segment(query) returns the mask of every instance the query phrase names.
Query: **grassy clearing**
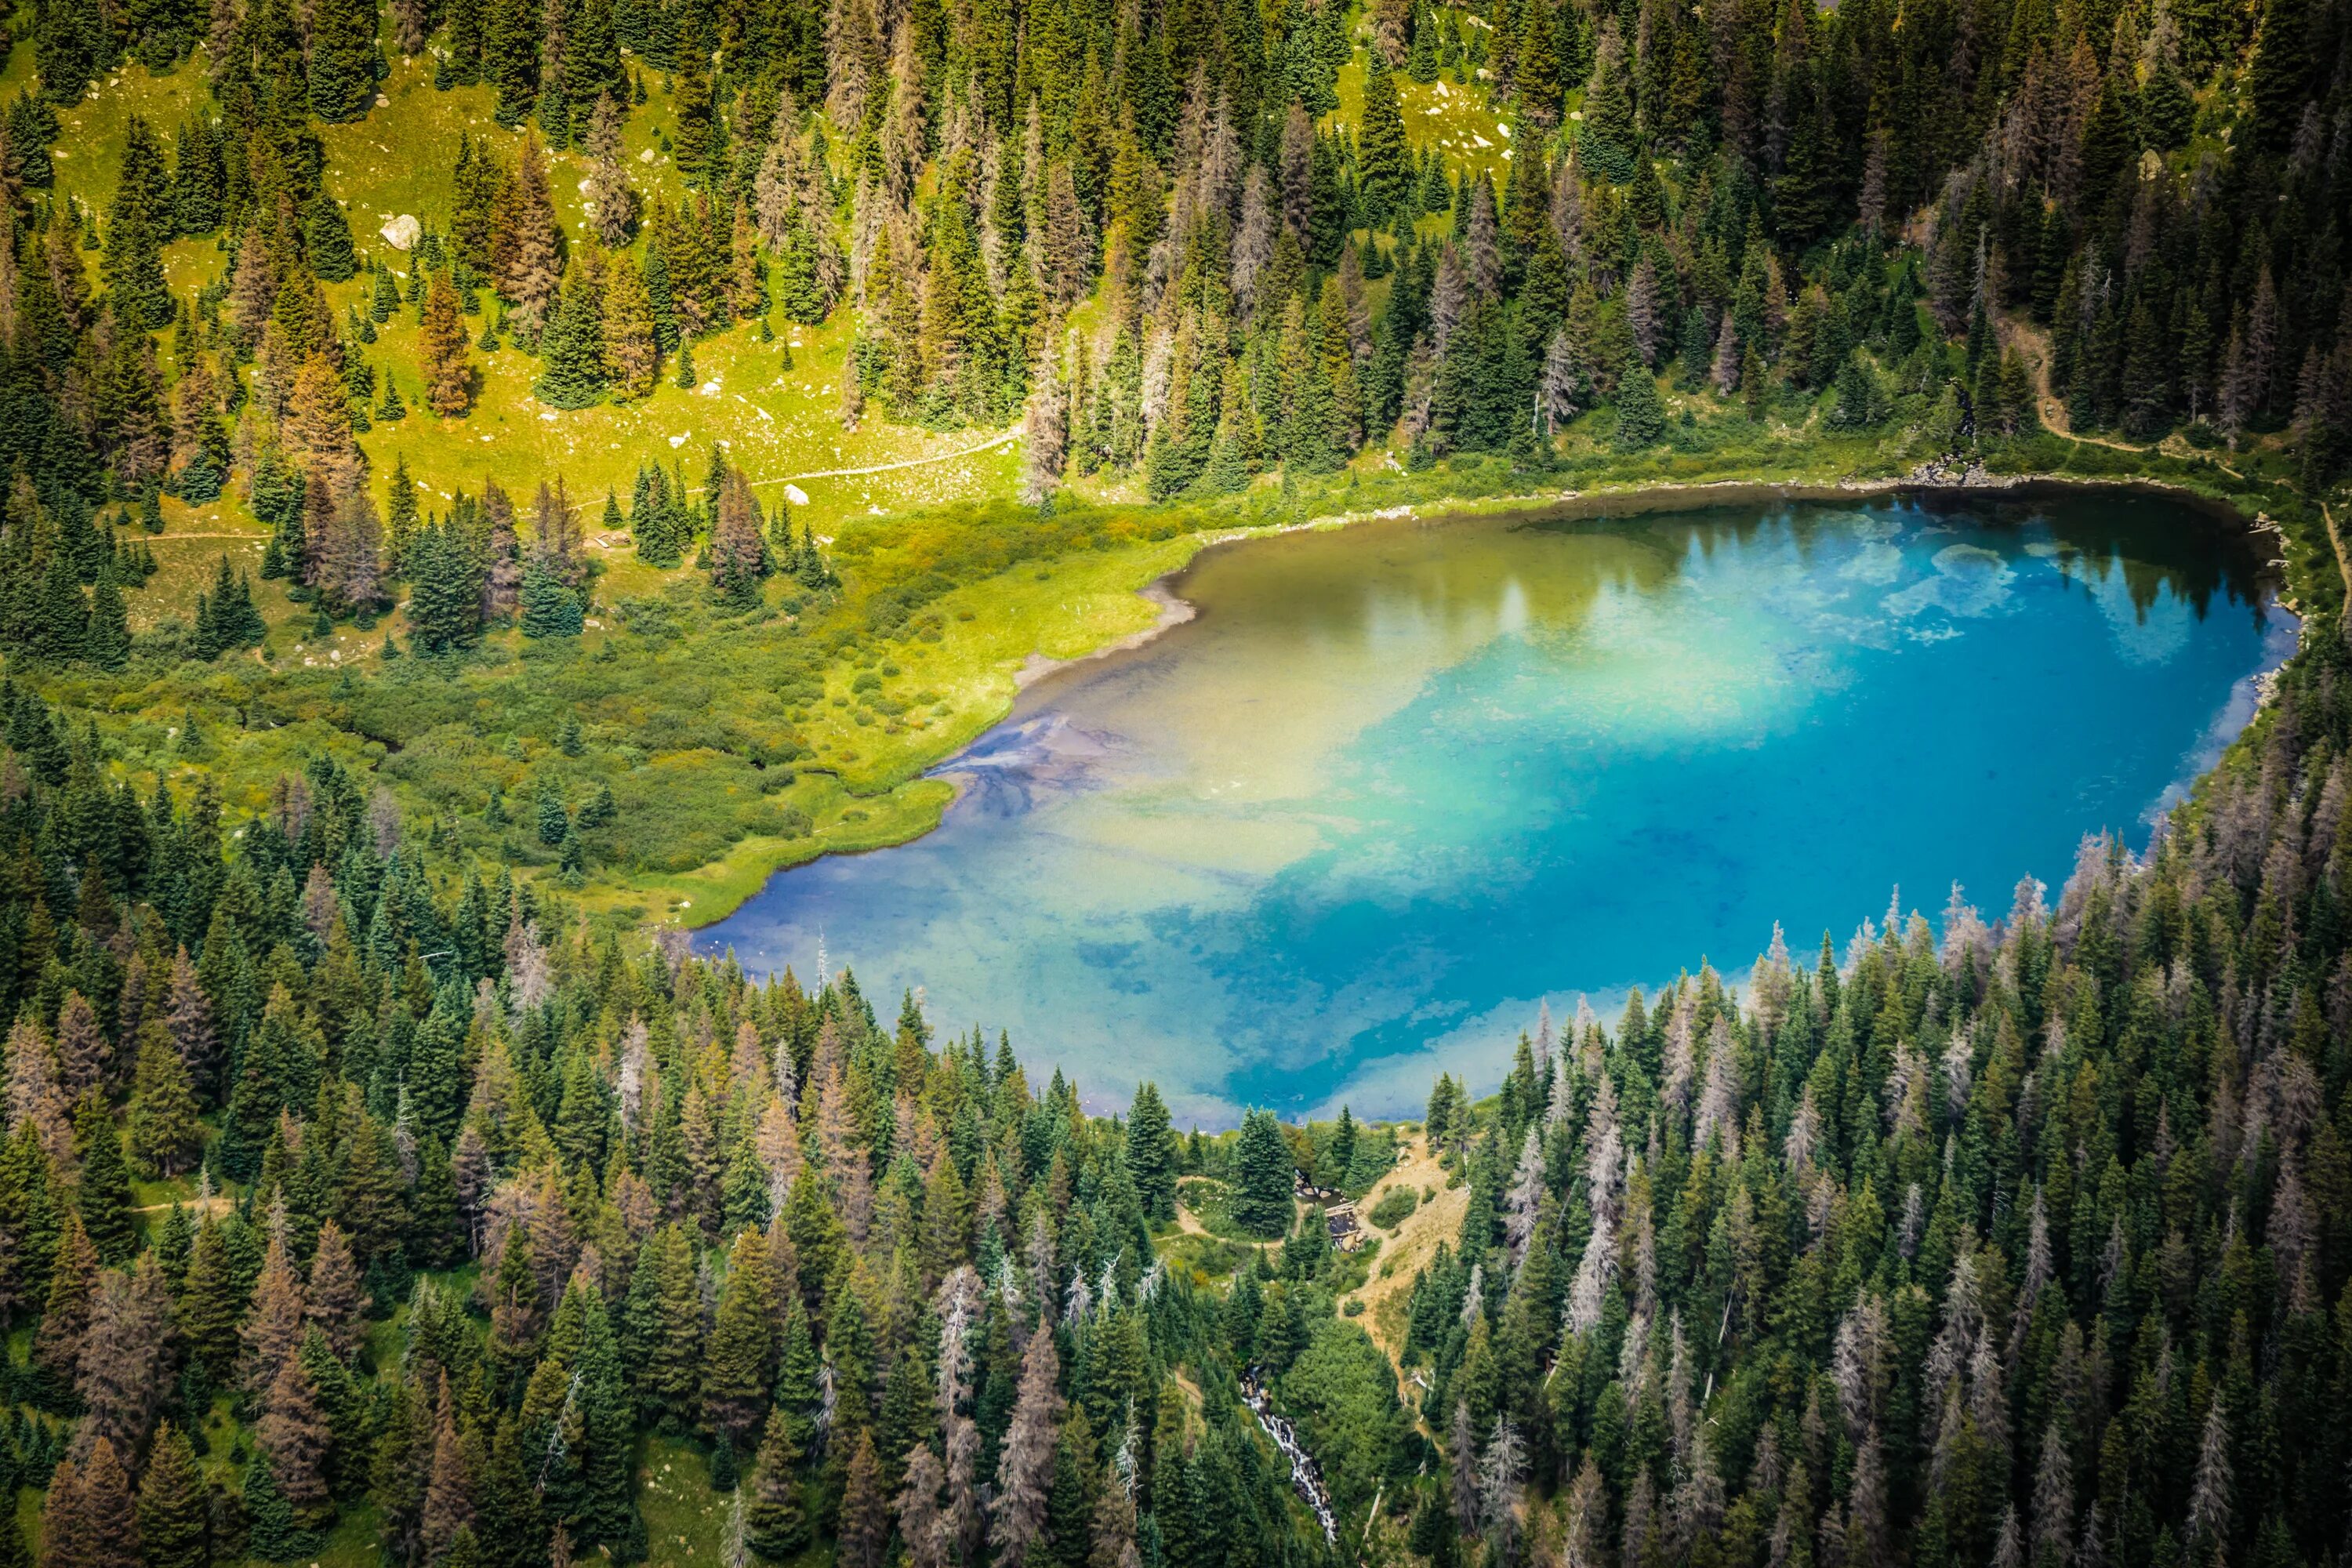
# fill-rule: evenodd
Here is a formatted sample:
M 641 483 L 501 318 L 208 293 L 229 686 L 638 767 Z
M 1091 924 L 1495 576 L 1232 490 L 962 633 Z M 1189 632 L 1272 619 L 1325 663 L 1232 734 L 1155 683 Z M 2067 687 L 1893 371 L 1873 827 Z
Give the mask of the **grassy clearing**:
M 1512 140 L 1518 131 L 1488 105 L 1484 86 L 1461 84 L 1446 70 L 1433 83 L 1417 83 L 1400 71 L 1394 76 L 1406 135 L 1416 151 L 1424 153 L 1433 145 L 1442 153 L 1452 173 L 1476 173 L 1499 182 L 1507 176 Z M 1324 125 L 1343 124 L 1351 128 L 1360 123 L 1365 79 L 1369 72 L 1368 46 L 1360 36 L 1356 56 L 1341 68 L 1336 87 L 1340 107 L 1325 117 Z
M 1359 1205 L 1361 1212 L 1373 1213 L 1396 1191 L 1433 1192 L 1382 1240 L 1379 1263 L 1349 1296 L 1363 1304 L 1361 1321 L 1376 1343 L 1395 1363 L 1403 1347 L 1411 1286 L 1442 1245 L 1458 1237 L 1468 1203 L 1468 1184 L 1448 1188 L 1449 1176 L 1421 1138 L 1403 1142 L 1404 1158 L 1376 1184 Z

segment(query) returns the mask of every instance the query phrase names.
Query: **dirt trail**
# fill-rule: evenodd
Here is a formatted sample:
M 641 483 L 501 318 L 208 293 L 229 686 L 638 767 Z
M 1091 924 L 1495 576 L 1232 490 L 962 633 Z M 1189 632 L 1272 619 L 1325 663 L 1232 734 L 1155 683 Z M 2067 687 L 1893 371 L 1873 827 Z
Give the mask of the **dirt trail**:
M 1358 1205 L 1359 1214 L 1367 1216 L 1391 1190 L 1434 1190 L 1435 1195 L 1425 1200 L 1392 1231 L 1371 1230 L 1382 1239 L 1370 1279 L 1353 1294 L 1366 1304 L 1361 1321 L 1377 1344 L 1395 1363 L 1402 1353 L 1405 1307 L 1413 1281 L 1441 1246 L 1458 1237 L 1469 1198 L 1467 1184 L 1448 1191 L 1449 1176 L 1421 1139 L 1407 1144 L 1405 1157 L 1371 1189 Z
M 858 477 L 906 469 L 976 455 L 1007 445 L 1020 438 L 1023 431 L 1016 427 L 983 443 L 956 451 L 869 467 L 821 471 L 753 480 L 753 486 L 776 485 L 808 479 L 841 477 Z
M 2326 529 L 2347 590 L 2346 621 L 2352 624 L 2352 558 L 2347 558 L 2346 547 L 2338 527 L 2326 502 L 2323 500 L 2320 505 Z
M 2044 427 L 2063 437 L 2128 452 L 2143 452 L 2148 448 L 2098 437 L 2073 433 L 2066 405 L 2053 395 L 2051 384 L 2051 349 L 2048 333 L 2020 318 L 2001 318 L 1998 332 L 2021 353 L 2032 371 L 2038 415 Z

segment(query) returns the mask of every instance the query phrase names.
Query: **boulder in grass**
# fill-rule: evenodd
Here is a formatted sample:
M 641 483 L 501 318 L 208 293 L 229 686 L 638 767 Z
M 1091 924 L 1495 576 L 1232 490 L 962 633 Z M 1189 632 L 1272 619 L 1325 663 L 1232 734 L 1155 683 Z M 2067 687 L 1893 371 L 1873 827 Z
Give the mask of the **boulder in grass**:
M 421 224 L 415 216 L 403 214 L 387 221 L 381 227 L 380 232 L 384 240 L 395 248 L 404 252 L 412 250 L 421 236 Z

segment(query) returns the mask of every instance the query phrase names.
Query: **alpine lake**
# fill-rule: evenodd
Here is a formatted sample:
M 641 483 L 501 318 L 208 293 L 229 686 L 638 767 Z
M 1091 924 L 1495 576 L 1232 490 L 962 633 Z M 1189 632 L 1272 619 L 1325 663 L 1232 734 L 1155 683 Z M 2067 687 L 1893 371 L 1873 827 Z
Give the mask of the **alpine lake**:
M 935 770 L 960 788 L 939 829 L 903 847 L 792 868 L 695 942 L 758 969 L 850 967 L 892 1012 L 900 985 L 919 986 L 941 1029 L 1004 1029 L 1034 1073 L 1058 1064 L 1106 1108 L 1155 1079 L 1181 1124 L 1230 1125 L 1249 1104 L 1297 1114 L 1412 1115 L 1441 1069 L 1488 1089 L 1544 1005 L 1564 1018 L 1584 996 L 1604 1016 L 1705 959 L 1737 981 L 1781 928 L 1799 963 L 1892 910 L 1941 918 L 1958 887 L 1990 921 L 2008 911 L 2021 879 L 2063 883 L 2085 834 L 2107 830 L 2143 850 L 2157 821 L 2255 713 L 2262 676 L 2292 651 L 2297 623 L 2275 604 L 2265 541 L 2168 497 L 2080 492 L 1794 502 L 1766 497 L 1691 511 L 1563 510 L 1290 532 L 1209 549 L 1171 586 L 1198 615 L 1140 646 L 1064 668 L 1027 688 L 1007 721 Z

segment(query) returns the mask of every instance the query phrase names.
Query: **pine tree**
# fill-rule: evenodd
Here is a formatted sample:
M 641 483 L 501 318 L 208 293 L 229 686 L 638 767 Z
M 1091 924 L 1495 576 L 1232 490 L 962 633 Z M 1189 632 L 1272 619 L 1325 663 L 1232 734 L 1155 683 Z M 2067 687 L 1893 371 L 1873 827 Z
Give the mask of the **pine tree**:
M 191 1088 L 186 1067 L 169 1030 L 152 1024 L 141 1032 L 136 1073 L 127 1116 L 132 1154 L 142 1169 L 168 1180 L 179 1174 L 201 1152 L 204 1138 L 198 1105 Z
M 128 665 L 131 645 L 127 612 L 111 563 L 100 571 L 91 597 L 82 657 L 100 669 L 117 673 Z
M 273 1226 L 255 1289 L 252 1313 L 239 1331 L 244 1348 L 240 1369 L 242 1384 L 247 1393 L 265 1397 L 274 1386 L 280 1371 L 297 1353 L 304 1330 L 304 1304 L 299 1279 L 289 1257 L 282 1226 Z
M 226 1222 L 207 1217 L 198 1227 L 177 1310 L 178 1329 L 187 1345 L 190 1357 L 215 1384 L 227 1381 L 238 1353 L 238 1321 L 246 1303 L 246 1290 L 229 1254 Z
M 538 0 L 480 0 L 488 19 L 482 47 L 482 70 L 485 79 L 497 88 L 496 116 L 499 123 L 511 129 L 521 125 L 535 107 L 541 88 L 541 44 L 544 7 Z
M 1394 78 L 1384 53 L 1373 51 L 1365 82 L 1362 116 L 1358 136 L 1357 167 L 1367 219 L 1376 224 L 1402 212 L 1412 178 L 1412 150 L 1405 132 Z
M 95 1087 L 87 1092 L 75 1110 L 75 1144 L 80 1162 L 78 1207 L 83 1227 L 100 1262 L 110 1265 L 124 1262 L 138 1249 L 138 1240 L 133 1215 L 137 1205 L 121 1151 L 121 1133 Z
M 330 1500 L 327 1468 L 331 1436 L 312 1375 L 300 1354 L 287 1355 L 262 1401 L 260 1417 L 256 1427 L 256 1444 L 280 1491 L 299 1514 L 322 1509 Z
M 695 1407 L 700 1387 L 702 1325 L 691 1249 L 682 1227 L 672 1225 L 656 1231 L 642 1247 L 631 1279 L 622 1333 L 625 1363 L 631 1373 L 642 1420 L 673 1432 Z
M 1617 426 L 1614 442 L 1620 451 L 1640 450 L 1654 444 L 1664 437 L 1666 413 L 1651 372 L 1638 353 L 1628 355 L 1620 372 L 1616 400 Z
M 1129 1112 L 1125 1163 L 1147 1219 L 1173 1220 L 1176 1216 L 1176 1187 L 1178 1144 L 1164 1101 L 1153 1082 L 1139 1085 Z
M 361 1272 L 349 1238 L 331 1217 L 320 1226 L 309 1279 L 305 1307 L 305 1318 L 323 1333 L 329 1350 L 339 1360 L 349 1360 L 361 1341 L 362 1330 L 362 1313 L 366 1300 Z
M 1525 121 L 1546 133 L 1559 124 L 1564 93 L 1560 58 L 1556 40 L 1552 8 L 1546 3 L 1526 5 L 1523 27 L 1513 59 L 1513 88 Z
M 317 0 L 310 13 L 307 79 L 311 110 L 320 120 L 333 124 L 362 117 L 374 96 L 375 82 L 377 17 L 373 0 Z
M 116 322 L 131 331 L 142 332 L 168 324 L 173 316 L 171 294 L 161 266 L 162 247 L 173 237 L 176 214 L 171 199 L 163 151 L 146 121 L 133 114 L 125 124 L 121 174 L 105 227 L 106 242 L 102 275 Z
M 572 280 L 540 345 L 547 367 L 534 387 L 535 395 L 549 406 L 567 410 L 589 407 L 604 399 L 607 369 L 603 279 L 593 251 L 572 268 Z
M 467 356 L 467 331 L 459 318 L 457 293 L 448 271 L 436 271 L 428 283 L 419 342 L 419 374 L 425 384 L 426 403 L 435 414 L 444 417 L 462 417 L 470 411 L 476 390 L 475 372 Z
M 577 637 L 585 626 L 580 596 L 536 558 L 524 570 L 520 592 L 520 628 L 525 637 L 539 638 Z
M 860 1432 L 848 1467 L 846 1486 L 843 1496 L 836 1562 L 844 1568 L 881 1568 L 891 1524 L 881 1469 L 871 1432 Z M 1023 1557 L 1017 1550 L 996 1560 L 1017 1568 Z
M 311 271 L 323 282 L 343 282 L 356 275 L 356 258 L 347 214 L 340 204 L 322 186 L 305 209 L 306 254 Z M 367 0 L 329 0 L 333 5 L 363 5 Z M 373 91 L 372 81 L 366 90 Z
M 758 602 L 761 583 L 772 568 L 761 526 L 760 507 L 742 471 L 730 468 L 717 493 L 711 539 L 705 555 L 712 588 L 723 602 L 733 607 L 747 607 Z
M 1294 1210 L 1295 1163 L 1272 1111 L 1253 1110 L 1245 1114 L 1234 1154 L 1235 1182 L 1231 1208 L 1234 1221 L 1252 1235 L 1274 1238 L 1289 1232 Z
M 520 344 L 535 347 L 555 305 L 562 267 L 561 239 L 553 206 L 547 158 L 535 132 L 527 130 L 512 182 L 499 212 L 495 284 L 509 307 L 505 330 Z M 531 0 L 502 0 L 508 10 L 532 9 Z
M 203 1481 L 187 1438 L 167 1420 L 158 1427 L 139 1487 L 136 1513 L 144 1568 L 207 1568 L 211 1561 L 209 1518 Z
M 1059 1363 L 1051 1331 L 1034 1331 L 1023 1359 L 1017 1397 L 1001 1448 L 988 1538 L 996 1563 L 1018 1568 L 1027 1560 L 1045 1522 L 1058 1426 L 1064 1406 L 1058 1388 Z
M 247 1527 L 247 1550 L 250 1555 L 267 1563 L 294 1563 L 307 1559 L 314 1546 L 310 1533 L 299 1527 L 293 1504 L 278 1483 L 267 1454 L 257 1454 L 246 1468 L 243 1485 L 243 1509 Z
M 730 1256 L 728 1289 L 720 1300 L 707 1345 L 703 1376 L 702 1403 L 705 1421 L 719 1438 L 737 1447 L 746 1443 L 772 1401 L 777 1305 L 768 1267 L 766 1243 L 758 1230 L 741 1230 Z
M 602 339 L 605 358 L 604 372 L 616 400 L 631 401 L 650 394 L 658 380 L 660 353 L 656 337 L 652 303 L 644 278 L 635 260 L 625 254 L 614 258 L 604 295 Z
M 799 1555 L 810 1544 L 810 1526 L 802 1498 L 798 1449 L 782 1410 L 770 1411 L 745 1518 L 745 1542 L 751 1551 L 770 1562 L 785 1562 Z

